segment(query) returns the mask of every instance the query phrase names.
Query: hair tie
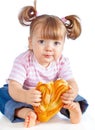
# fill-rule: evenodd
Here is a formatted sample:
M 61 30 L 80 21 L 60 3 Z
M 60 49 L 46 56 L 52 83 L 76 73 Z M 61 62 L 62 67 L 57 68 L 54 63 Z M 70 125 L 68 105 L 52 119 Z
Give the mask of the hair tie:
M 64 23 L 67 22 L 67 19 L 64 17 L 61 18 L 61 19 Z

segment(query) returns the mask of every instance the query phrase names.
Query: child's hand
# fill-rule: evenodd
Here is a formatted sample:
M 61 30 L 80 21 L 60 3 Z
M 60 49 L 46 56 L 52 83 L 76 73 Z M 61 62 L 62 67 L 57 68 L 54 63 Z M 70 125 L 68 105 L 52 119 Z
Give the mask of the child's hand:
M 77 95 L 77 93 L 75 89 L 70 86 L 70 89 L 66 92 L 62 94 L 61 98 L 63 103 L 65 104 L 69 104 L 74 100 Z
M 39 106 L 40 105 L 41 97 L 41 92 L 37 90 L 34 88 L 31 89 L 26 91 L 25 98 L 26 103 L 31 105 L 34 106 Z

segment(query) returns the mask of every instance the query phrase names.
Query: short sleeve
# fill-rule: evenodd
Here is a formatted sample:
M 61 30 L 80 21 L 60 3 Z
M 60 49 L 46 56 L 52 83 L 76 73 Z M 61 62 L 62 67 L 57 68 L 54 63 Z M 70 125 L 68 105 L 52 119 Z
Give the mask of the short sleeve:
M 59 62 L 59 72 L 58 77 L 64 79 L 64 80 L 68 80 L 73 78 L 73 76 L 70 64 L 69 58 L 62 57 Z
M 8 78 L 8 80 L 11 80 L 9 79 L 14 80 L 18 82 L 23 85 L 24 82 L 26 78 L 26 70 L 25 63 L 22 61 L 24 61 L 23 58 L 19 57 L 17 57 L 14 62 L 13 65 L 11 72 Z

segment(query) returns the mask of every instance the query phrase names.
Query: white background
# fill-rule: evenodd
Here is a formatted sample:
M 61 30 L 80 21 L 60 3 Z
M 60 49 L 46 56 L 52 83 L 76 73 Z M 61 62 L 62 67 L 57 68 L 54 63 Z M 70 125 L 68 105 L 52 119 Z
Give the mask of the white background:
M 38 0 L 37 3 L 37 7 L 39 15 L 42 14 L 46 13 L 56 15 L 60 17 L 60 18 L 66 16 L 66 15 L 75 14 L 79 16 L 81 20 L 82 28 L 82 33 L 80 37 L 76 40 L 75 41 L 71 40 L 66 40 L 64 51 L 63 53 L 70 58 L 71 65 L 75 78 L 77 81 L 79 86 L 80 92 L 81 95 L 85 97 L 88 101 L 90 105 L 95 106 L 95 94 L 94 90 L 95 86 L 95 75 L 94 77 L 95 71 L 95 21 L 95 16 L 94 11 L 95 13 L 95 7 L 94 0 L 44 0 Z M 28 41 L 29 29 L 28 27 L 24 27 L 19 24 L 17 16 L 21 8 L 26 5 L 33 5 L 33 0 L 3 0 L 0 4 L 0 86 L 2 86 L 5 82 L 5 81 L 9 74 L 14 61 L 15 57 L 24 51 L 28 48 Z

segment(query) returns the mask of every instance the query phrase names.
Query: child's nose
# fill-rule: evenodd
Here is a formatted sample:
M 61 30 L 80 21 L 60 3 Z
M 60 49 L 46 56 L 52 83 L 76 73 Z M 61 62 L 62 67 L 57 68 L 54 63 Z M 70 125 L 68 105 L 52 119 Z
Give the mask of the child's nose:
M 47 51 L 49 51 L 53 50 L 53 47 L 52 43 L 47 43 L 46 48 Z

